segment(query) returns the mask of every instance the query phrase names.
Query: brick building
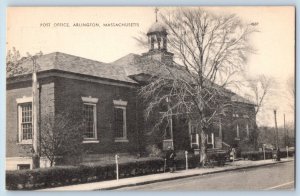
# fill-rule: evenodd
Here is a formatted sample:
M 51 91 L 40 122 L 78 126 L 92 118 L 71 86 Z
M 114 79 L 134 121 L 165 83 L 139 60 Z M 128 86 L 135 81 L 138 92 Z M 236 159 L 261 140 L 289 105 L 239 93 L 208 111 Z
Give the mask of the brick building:
M 37 77 L 38 81 L 37 109 L 38 113 L 38 128 L 43 135 L 43 131 L 40 126 L 43 117 L 50 113 L 56 115 L 68 112 L 75 114 L 81 114 L 87 121 L 83 131 L 82 147 L 86 155 L 100 155 L 114 153 L 139 153 L 145 149 L 146 141 L 150 141 L 162 147 L 164 142 L 172 141 L 176 150 L 183 150 L 199 147 L 199 136 L 195 131 L 194 122 L 174 120 L 171 126 L 173 136 L 168 138 L 146 138 L 151 136 L 145 134 L 148 125 L 143 116 L 143 106 L 136 89 L 145 84 L 145 77 L 155 74 L 155 66 L 159 66 L 159 62 L 171 65 L 173 64 L 173 54 L 167 51 L 167 31 L 159 22 L 155 22 L 150 28 L 147 34 L 149 41 L 149 51 L 141 55 L 130 54 L 111 63 L 104 63 L 58 52 L 43 55 L 36 60 L 38 67 Z M 7 170 L 28 168 L 32 166 L 32 153 L 29 148 L 32 144 L 33 133 L 32 124 L 32 88 L 31 73 L 32 61 L 24 59 L 20 64 L 26 69 L 24 73 L 7 78 L 7 117 L 6 152 Z M 209 131 L 207 142 L 213 148 L 221 148 L 228 145 L 238 147 L 241 141 L 247 141 L 255 126 L 255 112 L 253 104 L 240 96 L 233 93 L 229 93 L 233 106 L 224 118 L 220 119 Z M 49 166 L 48 159 L 41 157 L 41 167 Z M 159 34 L 159 39 L 155 38 Z

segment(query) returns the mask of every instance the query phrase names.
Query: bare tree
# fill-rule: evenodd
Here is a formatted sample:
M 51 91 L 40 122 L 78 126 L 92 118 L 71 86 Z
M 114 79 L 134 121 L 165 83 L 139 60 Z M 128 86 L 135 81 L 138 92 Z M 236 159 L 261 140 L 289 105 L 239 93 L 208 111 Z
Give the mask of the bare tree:
M 295 83 L 294 85 L 295 81 L 294 76 L 290 76 L 287 80 L 286 84 L 287 90 L 288 93 L 287 98 L 290 103 L 289 102 L 290 107 L 293 111 L 295 110 L 294 105 L 295 105 L 294 101 L 295 103 L 295 95 L 296 97 L 295 88 Z
M 6 69 L 7 77 L 10 77 L 24 73 L 27 70 L 21 66 L 21 59 L 22 59 L 19 51 L 14 47 L 13 46 L 12 50 L 8 50 L 6 57 Z
M 83 122 L 80 117 L 76 118 L 77 115 L 67 112 L 61 113 L 63 114 L 58 114 L 48 113 L 42 117 L 41 124 L 41 134 L 40 138 L 41 144 L 41 152 L 42 156 L 46 156 L 50 162 L 50 166 L 54 165 L 56 161 L 67 156 L 77 155 L 81 153 L 82 131 L 83 126 Z
M 268 100 L 268 98 L 270 95 L 274 95 L 275 80 L 273 78 L 265 76 L 266 75 L 260 75 L 256 77 L 251 79 L 246 80 L 248 81 L 248 87 L 249 87 L 254 101 L 256 105 L 255 113 L 256 115 L 260 112 L 262 108 Z
M 157 111 L 163 105 L 167 105 L 164 112 L 159 118 L 158 122 L 161 123 L 172 116 L 183 116 L 191 120 L 195 120 L 198 126 L 197 130 L 201 137 L 201 158 L 200 162 L 204 163 L 206 159 L 205 145 L 206 137 L 206 131 L 210 125 L 215 119 L 224 114 L 224 108 L 230 106 L 230 93 L 225 88 L 235 83 L 235 75 L 243 71 L 243 67 L 247 60 L 247 55 L 253 51 L 248 38 L 252 33 L 257 31 L 255 23 L 245 24 L 236 15 L 227 15 L 219 16 L 200 8 L 191 9 L 185 8 L 181 8 L 168 12 L 161 16 L 163 22 L 166 26 L 169 32 L 168 44 L 176 59 L 182 66 L 175 64 L 173 66 L 165 65 L 160 65 L 154 77 L 150 79 L 148 84 L 142 87 L 140 92 L 147 102 L 146 116 L 149 117 L 151 113 Z

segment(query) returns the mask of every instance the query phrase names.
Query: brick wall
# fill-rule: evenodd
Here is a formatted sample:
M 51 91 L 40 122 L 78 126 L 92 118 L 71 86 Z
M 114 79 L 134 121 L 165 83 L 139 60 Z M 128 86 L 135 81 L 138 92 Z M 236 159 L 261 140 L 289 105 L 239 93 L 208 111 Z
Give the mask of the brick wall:
M 28 82 L 7 83 L 6 100 L 6 156 L 8 157 L 31 156 L 31 145 L 25 144 L 18 144 L 18 105 L 16 99 L 24 97 L 32 97 L 32 85 L 31 81 L 26 81 Z M 40 115 L 44 115 L 46 112 L 54 110 L 54 84 L 53 78 L 49 78 L 45 79 L 39 79 L 39 94 L 40 108 L 38 108 Z M 52 99 L 53 101 L 48 101 Z
M 75 114 L 83 114 L 83 104 L 82 97 L 86 97 L 99 98 L 96 105 L 97 115 L 97 132 L 99 143 L 83 143 L 83 148 L 86 154 L 128 153 L 134 153 L 142 152 L 144 148 L 149 142 L 161 144 L 162 138 L 151 135 L 149 139 L 144 135 L 152 121 L 149 118 L 146 123 L 143 117 L 143 110 L 144 108 L 142 100 L 137 99 L 136 88 L 127 86 L 120 86 L 113 84 L 90 81 L 88 77 L 80 79 L 75 79 L 53 76 L 39 79 L 39 86 L 40 92 L 39 96 L 40 106 L 39 111 L 41 118 L 45 115 L 52 112 L 56 114 L 67 112 L 69 111 Z M 17 83 L 9 83 L 7 86 L 7 145 L 6 149 L 7 157 L 30 156 L 31 154 L 30 149 L 25 149 L 26 145 L 22 145 L 18 144 L 18 126 L 17 111 L 18 107 L 16 99 L 24 96 L 31 97 L 31 82 L 21 82 Z M 222 122 L 223 141 L 231 145 L 236 144 L 235 138 L 236 136 L 236 123 L 240 123 L 240 137 L 245 138 L 246 131 L 243 126 L 249 120 L 249 130 L 250 134 L 254 130 L 255 122 L 255 114 L 254 107 L 251 105 L 236 103 L 226 114 Z M 127 125 L 127 134 L 128 142 L 115 142 L 114 133 L 114 109 L 113 100 L 122 100 L 128 102 L 126 109 Z M 178 119 L 173 121 L 174 125 L 174 144 L 176 149 L 185 150 L 190 147 L 187 122 Z M 218 133 L 218 126 L 209 131 L 214 131 L 216 137 Z M 239 117 L 232 117 L 237 113 Z M 243 117 L 248 114 L 248 118 Z
M 138 147 L 139 141 L 137 125 L 136 100 L 136 96 L 135 89 L 128 87 L 121 87 L 113 85 L 102 84 L 93 82 L 58 77 L 55 80 L 55 109 L 56 113 L 63 113 L 69 110 L 76 114 L 81 114 L 83 111 L 83 104 L 82 97 L 87 97 L 98 98 L 98 103 L 96 104 L 97 128 L 97 134 L 99 143 L 88 143 L 82 144 L 86 153 L 95 154 L 122 152 L 129 152 L 134 153 L 138 151 Z M 120 100 L 127 101 L 126 113 L 127 123 L 127 134 L 128 142 L 115 142 L 114 133 L 114 109 L 113 100 Z

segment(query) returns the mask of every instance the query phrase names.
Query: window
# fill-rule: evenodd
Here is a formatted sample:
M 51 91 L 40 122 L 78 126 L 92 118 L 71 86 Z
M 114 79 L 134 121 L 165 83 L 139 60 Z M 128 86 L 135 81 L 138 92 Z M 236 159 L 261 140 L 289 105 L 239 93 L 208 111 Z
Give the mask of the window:
M 191 148 L 199 148 L 199 136 L 197 132 L 197 126 L 195 124 L 189 123 L 190 135 L 190 142 Z
M 17 99 L 18 107 L 18 142 L 24 144 L 32 144 L 33 131 L 33 127 L 32 108 L 32 97 L 22 97 L 24 98 L 19 98 Z
M 171 116 L 170 119 L 167 120 L 167 122 L 165 130 L 164 139 L 167 140 L 172 140 L 173 138 L 172 134 L 173 122 Z
M 192 125 L 191 128 L 191 142 L 193 143 L 197 143 L 197 134 L 196 127 Z
M 32 138 L 32 103 L 26 103 L 28 104 L 24 104 L 20 105 L 21 111 L 21 126 L 22 140 L 31 140 Z
M 117 100 L 115 100 L 113 101 L 114 105 L 114 122 L 115 120 L 114 132 L 115 142 L 128 142 L 127 138 L 127 134 L 126 111 L 127 101 Z
M 234 112 L 233 117 L 234 117 L 238 118 L 239 116 L 239 114 L 235 113 Z
M 247 121 L 246 126 L 246 132 L 248 138 L 249 136 L 249 126 Z
M 123 108 L 115 108 L 115 137 L 118 138 L 124 138 L 124 110 Z
M 239 125 L 237 123 L 236 128 L 236 138 L 238 139 L 240 136 L 239 129 Z
M 84 125 L 84 129 L 83 136 L 84 140 L 83 143 L 96 143 L 100 142 L 97 140 L 97 119 L 96 104 L 98 101 L 98 99 L 96 98 L 86 97 L 82 97 L 83 102 L 83 109 Z
M 94 105 L 88 104 L 84 104 L 84 138 L 89 139 L 96 139 L 96 133 L 95 116 L 96 116 L 95 111 L 96 106 Z
M 214 133 L 210 133 L 212 134 L 207 134 L 206 136 L 207 140 L 207 144 L 211 144 L 212 148 L 214 148 Z
M 30 169 L 30 164 L 18 164 L 17 167 L 18 170 L 23 170 Z

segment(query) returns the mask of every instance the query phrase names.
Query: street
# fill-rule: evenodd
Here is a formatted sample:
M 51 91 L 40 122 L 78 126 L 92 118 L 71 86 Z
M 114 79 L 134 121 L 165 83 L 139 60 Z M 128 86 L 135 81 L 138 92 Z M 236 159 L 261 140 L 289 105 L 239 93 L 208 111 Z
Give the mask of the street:
M 154 183 L 143 185 L 120 188 L 115 190 L 128 191 L 134 190 L 147 191 L 180 191 L 178 190 L 186 191 L 190 190 L 191 191 L 219 190 L 287 190 L 294 190 L 294 162 L 287 162 L 271 165 L 265 166 L 238 170 L 229 172 L 225 172 L 200 176 L 193 177 L 161 182 Z

